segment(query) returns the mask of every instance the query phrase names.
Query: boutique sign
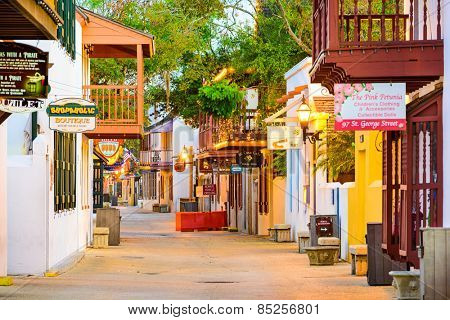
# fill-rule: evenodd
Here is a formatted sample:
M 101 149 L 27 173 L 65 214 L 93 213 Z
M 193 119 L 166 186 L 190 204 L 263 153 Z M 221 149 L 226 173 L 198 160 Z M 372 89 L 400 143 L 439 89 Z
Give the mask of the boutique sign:
M 24 44 L 12 42 L 0 42 L 0 97 L 5 98 L 47 98 L 49 89 L 48 82 L 48 54 L 35 47 Z
M 98 112 L 96 105 L 89 101 L 76 98 L 68 98 L 64 99 L 58 100 L 48 105 L 47 112 L 49 116 L 49 121 L 50 129 L 62 132 L 71 133 L 76 133 L 94 130 L 96 127 L 96 116 Z
M 334 88 L 335 98 L 335 130 L 340 131 L 373 130 L 390 131 L 406 130 L 406 83 L 358 83 L 356 84 L 336 84 Z

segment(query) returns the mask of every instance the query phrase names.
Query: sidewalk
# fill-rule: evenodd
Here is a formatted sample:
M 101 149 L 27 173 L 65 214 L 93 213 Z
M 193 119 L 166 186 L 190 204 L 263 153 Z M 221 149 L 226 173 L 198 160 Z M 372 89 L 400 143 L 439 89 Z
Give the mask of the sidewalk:
M 0 288 L 0 299 L 390 299 L 394 296 L 392 287 L 369 287 L 365 277 L 350 276 L 350 264 L 340 263 L 334 266 L 310 267 L 307 256 L 297 253 L 296 243 L 274 243 L 264 238 L 225 232 L 205 232 L 185 233 L 175 232 L 175 214 L 150 213 L 136 208 L 127 208 L 122 210 L 122 246 L 105 249 L 88 249 L 85 258 L 70 271 L 55 278 L 32 277 L 14 278 L 15 286 Z

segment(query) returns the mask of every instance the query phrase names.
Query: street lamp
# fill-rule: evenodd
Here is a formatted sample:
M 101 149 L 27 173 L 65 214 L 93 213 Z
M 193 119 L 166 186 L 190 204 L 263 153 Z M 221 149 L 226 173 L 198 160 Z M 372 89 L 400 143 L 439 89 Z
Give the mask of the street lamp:
M 180 157 L 183 162 L 187 162 L 189 159 L 189 150 L 185 147 L 187 146 L 184 146 L 180 153 Z
M 312 111 L 310 107 L 307 103 L 304 96 L 303 96 L 301 104 L 297 110 L 297 114 L 298 120 L 303 131 L 303 141 L 305 145 L 306 143 L 306 139 L 308 139 L 310 143 L 314 143 L 321 140 L 319 137 L 320 133 L 320 131 L 313 133 L 308 133 L 307 130 L 308 129 Z
M 304 97 L 303 96 L 302 102 L 300 106 L 297 110 L 297 116 L 302 129 L 303 129 L 305 132 L 309 125 L 309 121 L 311 114 L 311 109 L 307 103 L 306 102 Z

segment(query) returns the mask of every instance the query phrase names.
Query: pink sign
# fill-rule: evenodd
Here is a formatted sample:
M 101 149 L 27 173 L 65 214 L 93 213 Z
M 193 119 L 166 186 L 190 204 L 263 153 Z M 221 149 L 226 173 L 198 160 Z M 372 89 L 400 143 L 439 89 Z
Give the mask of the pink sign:
M 335 84 L 334 90 L 335 98 L 335 131 L 342 131 L 371 130 L 392 131 L 406 130 L 406 83 L 397 83 L 393 84 L 387 83 L 357 83 L 355 84 Z

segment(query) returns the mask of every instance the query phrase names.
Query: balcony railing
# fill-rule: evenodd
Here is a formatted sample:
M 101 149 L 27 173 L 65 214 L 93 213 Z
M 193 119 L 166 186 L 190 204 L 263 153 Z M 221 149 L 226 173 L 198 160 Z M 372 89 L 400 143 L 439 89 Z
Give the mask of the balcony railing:
M 93 102 L 98 106 L 99 113 L 98 111 L 97 121 L 98 125 L 135 125 L 139 123 L 137 100 L 137 86 L 102 85 L 91 85 L 87 86 L 83 86 L 83 92 L 84 98 Z
M 162 168 L 169 167 L 172 165 L 173 161 L 173 151 L 171 150 L 151 150 L 149 151 L 141 151 L 140 154 L 140 165 L 143 166 L 149 166 L 153 168 Z
M 414 43 L 442 40 L 442 29 L 441 0 L 437 0 L 431 3 L 426 1 L 405 0 L 401 1 L 375 0 L 314 0 L 313 27 L 314 31 L 313 58 L 314 62 L 326 50 L 335 50 L 347 48 L 370 47 L 408 46 Z

